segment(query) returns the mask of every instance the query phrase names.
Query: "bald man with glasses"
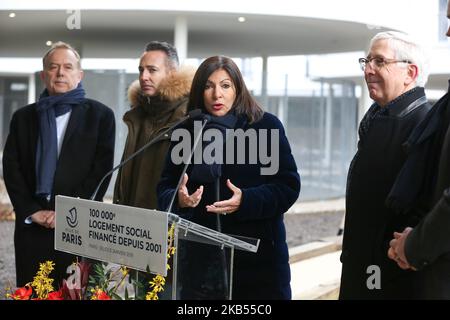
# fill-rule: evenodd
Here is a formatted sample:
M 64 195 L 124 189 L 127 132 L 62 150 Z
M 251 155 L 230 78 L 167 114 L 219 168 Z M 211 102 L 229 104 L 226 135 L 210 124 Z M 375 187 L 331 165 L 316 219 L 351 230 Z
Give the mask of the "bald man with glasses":
M 423 89 L 427 79 L 426 57 L 421 47 L 406 34 L 391 31 L 379 33 L 372 38 L 367 57 L 359 59 L 371 99 L 375 101 L 364 116 L 359 127 L 359 136 L 358 149 L 351 163 L 347 178 L 346 211 L 343 241 L 340 299 L 406 299 L 415 298 L 419 291 L 415 288 L 420 285 L 419 275 L 400 269 L 386 254 L 393 232 L 402 230 L 407 226 L 414 225 L 414 217 L 397 214 L 395 210 L 387 207 L 385 201 L 400 170 L 407 156 L 402 145 L 408 138 L 415 126 L 424 118 L 430 107 Z

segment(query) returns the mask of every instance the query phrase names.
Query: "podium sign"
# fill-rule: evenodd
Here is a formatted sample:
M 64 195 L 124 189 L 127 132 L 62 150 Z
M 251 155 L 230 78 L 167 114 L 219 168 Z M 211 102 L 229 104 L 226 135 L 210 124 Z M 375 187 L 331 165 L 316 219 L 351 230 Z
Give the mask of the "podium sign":
M 93 259 L 116 263 L 135 269 L 145 271 L 149 269 L 151 273 L 166 276 L 168 224 L 168 214 L 158 211 L 111 204 L 62 196 L 56 196 L 55 249 Z

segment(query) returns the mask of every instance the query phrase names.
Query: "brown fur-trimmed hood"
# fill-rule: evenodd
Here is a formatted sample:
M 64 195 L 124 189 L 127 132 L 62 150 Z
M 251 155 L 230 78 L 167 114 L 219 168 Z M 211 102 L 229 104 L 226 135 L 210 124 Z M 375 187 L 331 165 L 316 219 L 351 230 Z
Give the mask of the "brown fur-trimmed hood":
M 162 81 L 159 90 L 159 95 L 162 100 L 166 100 L 170 102 L 178 100 L 184 97 L 189 95 L 190 90 L 195 70 L 193 67 L 182 67 L 180 70 L 172 72 L 167 78 Z M 140 105 L 147 100 L 143 94 L 140 88 L 139 80 L 135 80 L 128 88 L 128 99 L 130 103 L 132 108 Z

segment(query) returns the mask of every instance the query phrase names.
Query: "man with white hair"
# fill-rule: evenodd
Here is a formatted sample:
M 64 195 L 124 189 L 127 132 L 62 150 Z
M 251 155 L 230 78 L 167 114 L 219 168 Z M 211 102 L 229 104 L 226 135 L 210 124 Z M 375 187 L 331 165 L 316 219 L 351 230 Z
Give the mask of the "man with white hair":
M 401 233 L 395 233 L 388 253 L 389 257 L 398 263 L 399 267 L 405 270 L 419 270 L 424 280 L 423 299 L 450 299 L 450 165 L 450 137 L 449 133 L 450 121 L 450 97 L 448 92 L 436 103 L 425 119 L 414 131 L 408 141 L 408 158 L 396 182 L 391 194 L 395 208 L 405 215 L 415 212 L 422 212 L 423 219 L 412 229 L 410 225 Z M 450 22 L 450 2 L 447 11 L 447 17 Z M 450 27 L 445 35 L 450 38 Z M 423 211 L 423 204 L 427 205 Z
M 400 170 L 407 156 L 402 146 L 418 123 L 424 118 L 430 108 L 423 88 L 428 76 L 425 54 L 419 45 L 407 35 L 399 32 L 390 31 L 379 33 L 372 38 L 367 57 L 359 59 L 370 96 L 374 101 L 360 123 L 358 149 L 350 165 L 347 182 L 346 205 L 346 213 L 341 260 L 343 264 L 341 280 L 340 299 L 404 299 L 415 298 L 418 291 L 414 289 L 419 282 L 419 275 L 399 269 L 396 264 L 385 255 L 393 231 L 401 230 L 415 222 L 411 216 L 396 215 L 396 211 L 386 206 L 385 201 Z

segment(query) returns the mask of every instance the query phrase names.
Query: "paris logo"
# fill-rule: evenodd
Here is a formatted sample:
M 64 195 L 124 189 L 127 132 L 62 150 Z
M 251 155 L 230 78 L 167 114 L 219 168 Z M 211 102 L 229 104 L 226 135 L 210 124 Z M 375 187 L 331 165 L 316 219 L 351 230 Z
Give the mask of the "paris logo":
M 66 217 L 67 224 L 72 228 L 74 228 L 76 227 L 78 223 L 77 216 L 77 211 L 75 207 L 73 207 L 73 208 L 69 210 L 69 214 Z

